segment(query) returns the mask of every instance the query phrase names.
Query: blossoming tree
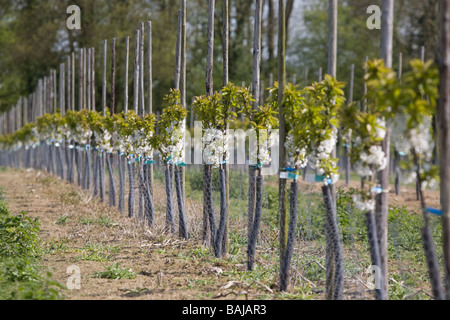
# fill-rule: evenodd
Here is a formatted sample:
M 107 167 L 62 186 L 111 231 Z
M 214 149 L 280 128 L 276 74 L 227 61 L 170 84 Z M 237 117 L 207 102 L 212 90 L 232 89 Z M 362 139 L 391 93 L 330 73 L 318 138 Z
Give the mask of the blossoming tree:
M 343 89 L 344 84 L 327 74 L 324 80 L 304 89 L 304 99 L 300 99 L 298 94 L 289 95 L 299 101 L 291 105 L 296 108 L 292 113 L 292 133 L 295 145 L 297 149 L 297 154 L 307 154 L 310 166 L 317 172 L 316 179 L 322 183 L 322 191 L 326 209 L 326 231 L 325 229 L 327 248 L 326 267 L 327 271 L 326 292 L 327 299 L 342 300 L 344 275 L 342 249 L 337 222 L 336 209 L 332 197 L 331 188 L 339 179 L 337 160 L 331 157 L 337 141 L 337 130 L 339 126 L 338 111 L 345 100 Z M 285 261 L 286 269 L 289 261 Z M 294 226 L 290 229 L 295 230 Z
M 175 171 L 175 176 L 176 190 L 178 202 L 179 214 L 180 236 L 186 239 L 188 238 L 188 230 L 184 210 L 180 167 L 185 165 L 184 160 L 184 137 L 185 133 L 184 124 L 187 115 L 187 111 L 182 105 L 180 99 L 180 94 L 179 90 L 172 90 L 164 98 L 164 106 L 162 115 L 158 124 L 160 132 L 153 140 L 153 144 L 155 149 L 159 150 L 160 156 L 166 167 L 165 172 L 167 200 L 166 217 L 166 229 L 175 233 L 175 226 L 172 199 L 172 172 Z

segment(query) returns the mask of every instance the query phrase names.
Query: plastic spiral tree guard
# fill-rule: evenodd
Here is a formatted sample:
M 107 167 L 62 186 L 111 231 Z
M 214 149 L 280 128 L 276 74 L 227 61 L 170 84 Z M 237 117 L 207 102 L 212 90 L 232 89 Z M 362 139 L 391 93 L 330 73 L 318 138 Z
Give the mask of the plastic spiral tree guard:
M 120 212 L 124 213 L 125 211 L 125 167 L 126 161 L 124 157 L 118 151 L 118 155 L 119 181 L 119 191 L 118 208 Z
M 371 255 L 372 265 L 381 268 L 381 259 L 380 255 L 378 239 L 376 229 L 376 224 L 374 215 L 373 211 L 371 211 L 366 213 L 366 220 L 367 232 L 369 243 L 370 251 Z M 377 300 L 386 300 L 383 284 L 379 288 L 375 288 L 375 295 Z M 382 278 L 378 280 L 380 284 L 384 283 L 384 280 Z M 379 274 L 378 276 L 383 277 L 383 274 Z
M 216 232 L 215 247 L 215 254 L 216 258 L 221 258 L 223 254 L 222 248 L 223 248 L 222 242 L 224 239 L 225 228 L 227 219 L 227 209 L 226 196 L 225 175 L 225 171 L 222 167 L 219 171 L 220 193 L 220 216 L 219 227 Z
M 135 215 L 135 194 L 134 190 L 135 164 L 129 160 L 128 165 L 129 186 L 128 212 L 129 218 L 133 218 Z
M 291 183 L 290 204 L 290 218 L 288 236 L 288 241 L 286 247 L 286 251 L 284 255 L 284 260 L 282 264 L 280 279 L 280 291 L 287 291 L 289 283 L 290 275 L 290 269 L 292 257 L 294 249 L 296 229 L 297 225 L 298 198 L 298 184 L 295 180 Z
M 177 200 L 179 212 L 179 233 L 180 237 L 185 239 L 189 239 L 188 230 L 185 213 L 183 197 L 182 184 L 181 173 L 182 175 L 182 169 L 183 168 L 179 167 L 175 169 L 175 183 L 177 196 Z
M 257 240 L 259 234 L 261 221 L 262 211 L 262 192 L 263 178 L 260 174 L 256 178 L 256 204 L 254 217 L 253 222 L 251 226 L 251 231 L 250 236 L 248 242 L 248 257 L 247 266 L 249 271 L 252 271 L 254 267 L 255 259 L 256 246 Z
M 166 231 L 169 232 L 174 233 L 175 231 L 175 227 L 173 210 L 172 195 L 172 183 L 171 166 L 170 164 L 166 164 L 165 172 L 166 190 Z
M 145 180 L 144 178 L 145 188 L 145 206 L 144 210 L 145 214 L 145 219 L 149 226 L 153 226 L 154 220 L 154 206 L 150 183 L 148 177 L 148 172 L 150 169 L 150 165 L 144 165 L 144 172 Z
M 109 204 L 112 208 L 116 206 L 116 187 L 114 179 L 113 167 L 112 162 L 113 158 L 113 154 L 106 154 L 106 161 L 109 178 Z
M 327 287 L 327 299 L 332 300 L 342 300 L 343 296 L 344 273 L 342 251 L 337 223 L 336 209 L 332 200 L 331 187 L 328 185 L 322 187 L 322 191 L 326 209 L 326 230 L 327 260 L 326 264 L 327 274 L 327 281 L 326 279 Z

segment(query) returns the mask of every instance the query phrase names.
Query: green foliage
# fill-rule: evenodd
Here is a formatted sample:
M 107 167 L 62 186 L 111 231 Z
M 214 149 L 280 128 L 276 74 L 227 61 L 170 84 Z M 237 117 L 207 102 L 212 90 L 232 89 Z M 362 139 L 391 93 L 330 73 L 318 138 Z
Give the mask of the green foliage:
M 38 220 L 29 218 L 26 213 L 22 213 L 16 216 L 11 216 L 4 202 L 0 201 L 0 244 L 0 299 L 21 299 L 48 300 L 61 299 L 62 297 L 59 291 L 62 287 L 50 279 L 51 275 L 42 276 L 42 272 L 39 261 L 43 253 L 40 247 L 41 243 L 38 236 L 40 230 Z
M 221 93 L 216 92 L 211 96 L 206 96 L 206 95 L 195 97 L 193 103 L 193 109 L 199 120 L 202 121 L 204 129 L 218 129 L 224 131 L 227 125 L 237 117 L 237 111 L 250 109 L 254 100 L 247 87 L 238 87 L 229 82 L 223 89 Z
M 27 216 L 27 213 L 22 213 L 16 216 L 6 216 L 0 219 L 0 238 L 2 239 L 2 243 L 0 247 L 0 256 L 3 257 L 26 256 L 34 257 L 40 254 L 38 233 L 39 235 L 39 223 L 37 219 L 33 219 Z

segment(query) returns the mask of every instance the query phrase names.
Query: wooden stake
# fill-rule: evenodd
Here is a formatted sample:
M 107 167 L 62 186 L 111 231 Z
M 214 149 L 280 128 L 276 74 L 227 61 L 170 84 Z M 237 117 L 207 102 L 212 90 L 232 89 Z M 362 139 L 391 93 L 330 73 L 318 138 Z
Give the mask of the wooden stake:
M 388 294 L 388 270 L 387 259 L 388 221 L 388 213 L 389 209 L 388 196 L 388 192 L 383 192 L 378 198 L 376 209 L 376 220 L 381 262 L 381 271 L 383 275 L 384 283 L 384 291 L 387 298 Z M 388 68 L 392 68 L 393 35 L 394 11 L 394 0 L 383 0 L 382 5 L 382 29 L 381 52 L 381 56 Z M 387 128 L 386 136 L 383 145 L 383 150 L 388 160 L 386 168 L 380 172 L 380 182 L 382 190 L 389 190 L 389 176 L 391 129 Z
M 261 40 L 262 18 L 262 9 L 263 5 L 262 0 L 256 0 L 255 7 L 254 37 L 253 58 L 253 80 L 252 85 L 254 100 L 255 98 L 254 108 L 257 108 L 260 98 L 260 80 L 261 58 Z
M 107 41 L 106 38 L 103 42 L 103 72 L 102 91 L 102 112 L 104 117 L 106 114 L 106 107 L 107 109 L 106 102 L 106 98 L 107 82 L 106 78 L 107 68 Z
M 80 49 L 79 60 L 79 93 L 78 110 L 82 110 L 84 108 L 83 101 L 83 77 L 83 72 L 84 66 L 83 68 L 84 56 L 84 49 L 82 48 Z
M 152 89 L 152 81 L 153 83 L 152 74 L 152 23 L 151 21 L 147 21 L 147 59 L 148 81 L 148 89 L 147 87 L 148 93 L 148 106 L 147 110 L 148 114 L 152 114 L 153 112 L 152 102 L 153 98 Z
M 180 9 L 178 12 L 178 23 L 177 32 L 176 45 L 175 60 L 174 81 L 174 86 L 175 90 L 179 90 L 180 88 L 181 66 L 181 40 L 182 36 L 181 35 L 182 29 L 181 31 L 182 25 L 182 12 Z
M 71 92 L 72 88 L 71 81 L 72 77 L 71 76 L 71 64 L 72 66 L 71 60 L 71 56 L 70 54 L 67 58 L 67 95 L 66 93 L 67 99 L 67 110 L 72 110 L 71 97 Z
M 443 214 L 442 213 L 443 237 L 443 244 L 445 271 L 446 299 L 450 301 L 450 134 L 449 130 L 450 120 L 450 3 L 445 0 L 440 0 L 440 33 L 441 37 L 440 44 L 440 98 L 438 120 L 439 118 L 440 174 L 440 198 Z
M 92 110 L 91 101 L 91 95 L 92 91 L 91 90 L 91 78 L 92 74 L 91 69 L 91 57 L 92 53 L 91 48 L 89 48 L 87 49 L 86 64 L 86 68 L 87 78 L 86 76 L 87 83 L 86 92 L 87 108 L 90 112 Z
M 337 34 L 338 12 L 338 5 L 337 0 L 329 0 L 328 26 L 328 74 L 332 76 L 332 77 L 336 77 L 337 63 Z
M 139 99 L 138 100 L 139 92 L 139 47 L 140 31 L 138 28 L 135 32 L 135 49 L 134 70 L 134 97 L 133 103 L 134 111 L 137 115 L 138 113 Z
M 279 87 L 278 94 L 279 116 L 279 145 L 284 146 L 286 141 L 286 134 L 287 136 L 283 101 L 284 95 L 284 90 L 286 79 L 286 63 L 285 59 L 286 55 L 286 21 L 285 0 L 279 0 L 279 6 L 278 13 L 279 17 L 278 26 L 278 83 Z M 286 250 L 288 235 L 288 224 L 289 217 L 287 213 L 287 180 L 283 179 L 279 179 L 279 206 L 280 228 L 280 265 L 282 266 Z M 284 147 L 280 147 L 279 150 L 279 162 L 280 168 L 286 168 L 286 151 Z
M 125 66 L 124 85 L 124 110 L 123 110 L 125 114 L 128 112 L 128 83 L 129 63 L 129 48 L 130 38 L 128 35 L 126 38 L 125 49 L 126 53 L 125 54 Z
M 115 58 L 116 52 L 116 38 L 112 38 L 111 58 L 111 102 L 110 109 L 111 115 L 115 114 L 115 80 L 116 74 L 115 76 L 116 70 L 115 62 L 116 56 Z
M 223 0 L 223 55 L 223 85 L 224 87 L 228 84 L 229 80 L 229 0 Z
M 91 72 L 91 86 L 89 90 L 91 90 L 91 110 L 96 111 L 95 89 L 95 48 L 91 48 Z
M 73 51 L 71 54 L 71 62 L 72 60 L 71 69 L 71 73 L 72 77 L 71 81 L 72 85 L 71 90 L 71 104 L 73 112 L 75 109 L 76 111 L 75 102 L 75 54 Z
M 207 43 L 206 71 L 206 92 L 207 96 L 213 96 L 213 71 L 214 39 L 214 18 L 215 4 L 215 0 L 209 0 L 208 19 Z
M 61 113 L 64 117 L 65 113 L 65 67 L 64 63 L 61 63 L 60 66 L 60 103 Z
M 144 66 L 144 46 L 145 26 L 143 22 L 140 25 L 139 57 L 139 114 L 142 118 L 143 117 L 145 113 L 145 100 L 144 79 L 144 75 L 145 71 Z

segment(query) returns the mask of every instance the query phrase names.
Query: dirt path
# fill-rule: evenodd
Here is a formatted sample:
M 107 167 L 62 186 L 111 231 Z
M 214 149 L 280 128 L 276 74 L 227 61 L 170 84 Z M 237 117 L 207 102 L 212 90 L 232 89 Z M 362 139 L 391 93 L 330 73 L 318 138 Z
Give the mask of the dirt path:
M 13 214 L 26 210 L 32 217 L 40 218 L 41 226 L 41 236 L 47 251 L 44 261 L 56 281 L 65 285 L 69 276 L 66 269 L 73 264 L 79 267 L 81 272 L 81 290 L 68 290 L 63 293 L 69 299 L 210 299 L 220 294 L 220 288 L 233 279 L 227 272 L 234 272 L 243 266 L 213 259 L 211 253 L 201 247 L 196 239 L 185 242 L 173 239 L 154 229 L 150 230 L 139 226 L 134 220 L 123 216 L 117 210 L 113 210 L 96 200 L 90 199 L 78 188 L 51 176 L 32 170 L 10 170 L 0 173 L 0 184 L 4 189 L 6 201 Z M 120 268 L 128 268 L 137 274 L 135 279 L 116 280 L 93 278 L 95 272 L 103 271 L 115 263 L 119 263 Z M 157 195 L 161 191 L 156 190 L 156 208 L 163 208 L 164 197 Z M 159 211 L 158 216 L 164 216 Z

